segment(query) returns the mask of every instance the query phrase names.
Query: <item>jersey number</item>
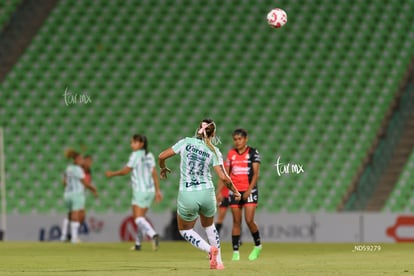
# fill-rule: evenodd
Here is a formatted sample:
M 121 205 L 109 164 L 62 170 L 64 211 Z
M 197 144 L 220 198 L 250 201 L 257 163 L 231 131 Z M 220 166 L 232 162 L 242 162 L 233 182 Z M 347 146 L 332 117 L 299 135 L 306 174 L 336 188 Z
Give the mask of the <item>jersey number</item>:
M 204 174 L 204 164 L 202 163 L 198 163 L 194 161 L 189 161 L 189 175 L 194 176 L 194 175 L 203 176 Z

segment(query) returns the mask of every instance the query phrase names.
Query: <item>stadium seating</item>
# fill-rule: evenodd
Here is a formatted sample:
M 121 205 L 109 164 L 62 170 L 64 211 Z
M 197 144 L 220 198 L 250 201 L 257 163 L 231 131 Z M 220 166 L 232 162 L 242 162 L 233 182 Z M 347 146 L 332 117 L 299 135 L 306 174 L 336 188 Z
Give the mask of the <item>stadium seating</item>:
M 0 30 L 2 30 L 5 25 L 8 21 L 13 13 L 16 9 L 19 4 L 20 4 L 21 0 L 5 0 L 0 2 Z
M 414 150 L 411 154 L 409 159 L 405 166 L 403 171 L 392 192 L 383 209 L 384 212 L 405 212 L 410 213 L 414 211 L 414 194 L 413 190 L 414 184 L 413 180 L 414 158 Z
M 274 3 L 266 1 L 212 1 L 207 5 L 201 1 L 147 1 L 125 1 L 121 6 L 115 1 L 60 1 L 30 46 L 1 85 L 0 122 L 5 128 L 8 205 L 9 212 L 23 213 L 38 212 L 63 212 L 61 177 L 66 164 L 62 153 L 66 147 L 73 147 L 94 155 L 93 179 L 100 192 L 99 200 L 88 199 L 87 207 L 98 212 L 122 212 L 129 209 L 130 191 L 127 177 L 105 179 L 104 170 L 123 168 L 129 155 L 129 138 L 136 132 L 148 135 L 150 150 L 156 155 L 182 137 L 193 135 L 199 121 L 206 116 L 216 119 L 223 155 L 232 146 L 231 131 L 239 126 L 249 130 L 250 145 L 258 148 L 262 156 L 259 209 L 273 212 L 320 211 L 334 211 L 371 144 L 410 60 L 414 46 L 413 13 L 414 1 L 314 0 L 282 2 L 289 18 L 286 26 L 276 30 L 267 26 L 265 16 Z M 154 205 L 155 212 L 174 208 L 178 182 L 178 158 L 168 161 L 173 171 L 169 179 L 161 183 L 165 198 L 163 202 Z M 304 173 L 278 175 L 275 164 L 279 156 L 282 163 L 303 165 Z M 77 103 L 65 102 L 64 92 L 78 95 Z M 89 95 L 91 102 L 79 102 L 82 95 Z

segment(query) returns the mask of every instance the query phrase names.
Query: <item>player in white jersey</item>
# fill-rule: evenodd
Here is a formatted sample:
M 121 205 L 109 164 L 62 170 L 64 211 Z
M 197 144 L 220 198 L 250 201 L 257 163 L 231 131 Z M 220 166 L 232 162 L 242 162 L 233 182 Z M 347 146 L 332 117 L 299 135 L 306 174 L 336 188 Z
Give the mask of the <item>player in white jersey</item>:
M 71 149 L 65 150 L 65 156 L 69 159 L 73 159 L 74 163 L 70 165 L 66 168 L 63 183 L 65 187 L 64 198 L 65 203 L 68 209 L 71 232 L 71 242 L 76 244 L 79 240 L 78 235 L 81 217 L 81 210 L 83 210 L 85 205 L 85 196 L 84 192 L 86 188 L 92 191 L 95 197 L 98 196 L 96 188 L 89 182 L 85 179 L 85 174 L 81 166 L 83 163 L 83 159 L 82 155 Z M 66 219 L 63 223 L 61 241 L 66 240 L 68 222 Z
M 154 199 L 158 202 L 163 198 L 159 186 L 159 182 L 156 169 L 155 168 L 155 160 L 152 153 L 148 152 L 148 141 L 145 135 L 135 134 L 132 138 L 130 144 L 133 151 L 126 166 L 122 169 L 117 171 L 107 171 L 105 176 L 109 177 L 125 175 L 131 172 L 131 183 L 133 195 L 132 198 L 132 206 L 133 216 L 139 232 L 136 239 L 134 249 L 138 251 L 141 249 L 141 242 L 139 236 L 146 234 L 147 235 L 152 238 L 153 250 L 157 250 L 159 243 L 159 236 L 151 225 L 147 220 L 145 216 Z
M 167 178 L 167 173 L 171 171 L 166 167 L 165 160 L 177 154 L 181 156 L 180 169 L 180 180 L 178 197 L 177 202 L 177 211 L 178 229 L 183 238 L 189 242 L 195 247 L 209 254 L 210 258 L 210 269 L 225 269 L 221 259 L 220 246 L 220 238 L 214 224 L 214 216 L 216 212 L 216 203 L 215 190 L 210 171 L 210 167 L 213 167 L 219 177 L 232 192 L 240 199 L 240 195 L 224 169 L 222 157 L 220 151 L 212 143 L 212 139 L 215 139 L 216 126 L 213 120 L 209 119 L 204 119 L 200 124 L 195 137 L 191 138 L 188 137 L 181 140 L 171 147 L 159 154 L 159 165 L 161 169 L 161 178 Z M 206 242 L 193 228 L 199 216 L 206 233 L 209 243 Z

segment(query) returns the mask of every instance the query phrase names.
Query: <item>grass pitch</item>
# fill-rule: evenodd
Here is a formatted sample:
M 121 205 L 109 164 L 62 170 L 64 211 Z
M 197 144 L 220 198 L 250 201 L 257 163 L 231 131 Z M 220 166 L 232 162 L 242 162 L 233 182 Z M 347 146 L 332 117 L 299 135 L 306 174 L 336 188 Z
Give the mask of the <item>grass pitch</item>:
M 240 248 L 241 260 L 237 262 L 231 262 L 231 243 L 222 243 L 222 251 L 223 259 L 226 269 L 219 271 L 209 269 L 209 264 L 206 254 L 194 248 L 186 242 L 161 242 L 159 251 L 153 252 L 149 243 L 144 243 L 142 251 L 137 252 L 129 250 L 131 243 L 83 243 L 74 245 L 69 243 L 47 242 L 0 242 L 0 275 L 139 275 L 276 275 L 414 275 L 414 244 L 381 244 L 381 250 L 371 251 L 355 251 L 355 244 L 319 244 L 279 243 L 264 243 L 262 253 L 259 259 L 251 262 L 247 258 L 253 244 L 246 243 Z

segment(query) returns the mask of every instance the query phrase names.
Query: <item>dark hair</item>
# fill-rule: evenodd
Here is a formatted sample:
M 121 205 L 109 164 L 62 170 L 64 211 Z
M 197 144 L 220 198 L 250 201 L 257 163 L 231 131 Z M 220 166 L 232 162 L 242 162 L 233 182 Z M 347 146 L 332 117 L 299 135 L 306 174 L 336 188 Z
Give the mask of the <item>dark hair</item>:
M 145 149 L 145 154 L 148 154 L 148 140 L 146 136 L 144 135 L 138 134 L 134 134 L 136 135 L 133 135 L 132 139 L 137 142 L 143 142 L 144 146 L 143 144 L 144 151 Z
M 248 135 L 246 130 L 241 128 L 237 128 L 239 129 L 235 129 L 232 134 L 232 136 L 234 136 L 239 135 L 243 137 L 247 137 L 247 135 Z

